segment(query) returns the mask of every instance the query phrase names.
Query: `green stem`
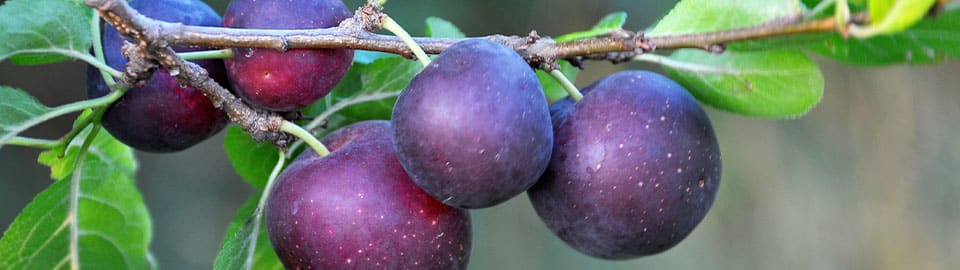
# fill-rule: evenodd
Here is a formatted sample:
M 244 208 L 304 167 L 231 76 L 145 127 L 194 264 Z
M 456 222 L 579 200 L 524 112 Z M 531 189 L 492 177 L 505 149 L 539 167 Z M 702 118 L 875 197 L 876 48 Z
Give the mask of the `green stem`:
M 29 128 L 54 118 L 83 110 L 89 108 L 102 106 L 110 104 L 120 98 L 124 94 L 120 91 L 114 91 L 105 96 L 99 98 L 81 101 L 63 105 L 55 108 L 45 113 L 30 119 L 16 126 L 10 127 L 7 131 L 9 132 L 0 138 L 0 142 L 4 142 L 10 138 Z
M 847 0 L 837 0 L 836 3 L 834 18 L 835 19 L 836 29 L 843 37 L 848 37 L 849 31 L 846 26 L 851 14 Z
M 106 61 L 105 60 L 100 28 L 100 18 L 99 13 L 93 12 L 90 28 L 94 55 L 97 61 L 96 62 L 105 65 Z M 123 75 L 108 66 L 106 67 L 108 68 L 98 67 L 101 74 L 108 87 L 113 87 L 116 83 L 112 76 L 119 77 Z M 112 73 L 113 70 L 117 73 Z
M 30 147 L 34 148 L 45 149 L 52 149 L 58 146 L 60 142 L 53 140 L 40 139 L 32 138 L 15 136 L 8 140 L 6 144 L 18 146 Z
M 185 60 L 192 61 L 197 60 L 220 59 L 227 59 L 233 57 L 233 49 L 221 49 L 219 50 L 214 50 L 198 51 L 190 52 L 178 53 L 176 54 Z
M 830 7 L 833 6 L 836 1 L 837 0 L 824 0 L 815 6 L 806 16 L 806 18 L 813 18 L 818 16 L 825 11 Z
M 550 71 L 549 74 L 563 86 L 563 87 L 574 101 L 577 102 L 583 98 L 583 94 L 579 90 L 559 69 L 555 69 L 557 70 Z
M 431 61 L 429 57 L 424 51 L 414 40 L 398 23 L 388 16 L 384 14 L 382 24 L 383 29 L 385 29 L 391 32 L 403 41 L 411 50 L 424 67 L 428 66 Z
M 264 207 L 269 197 L 270 192 L 279 175 L 282 170 L 285 163 L 285 153 L 282 151 L 278 151 L 278 160 L 266 183 L 259 199 L 258 204 L 253 216 L 253 229 L 249 241 L 249 245 L 248 254 L 246 254 L 246 260 L 243 269 L 250 269 L 253 264 L 254 253 L 256 250 L 256 245 L 260 231 L 261 219 Z
M 81 116 L 82 117 L 77 123 L 73 129 L 67 134 L 58 142 L 58 146 L 64 146 L 58 156 L 62 158 L 66 153 L 68 146 L 80 132 L 81 132 L 88 126 L 93 123 L 99 123 L 109 106 L 101 106 L 94 109 L 93 113 L 85 117 Z
M 69 244 L 68 255 L 70 259 L 71 269 L 79 270 L 79 237 L 78 214 L 78 207 L 80 191 L 80 182 L 82 179 L 82 166 L 86 153 L 100 129 L 100 125 L 95 125 L 85 140 L 78 153 L 78 157 L 75 162 L 70 185 L 70 200 L 68 216 L 70 220 Z
M 286 132 L 295 136 L 306 142 L 309 145 L 322 157 L 327 155 L 331 152 L 316 138 L 309 132 L 296 124 L 289 121 L 283 121 L 280 130 Z

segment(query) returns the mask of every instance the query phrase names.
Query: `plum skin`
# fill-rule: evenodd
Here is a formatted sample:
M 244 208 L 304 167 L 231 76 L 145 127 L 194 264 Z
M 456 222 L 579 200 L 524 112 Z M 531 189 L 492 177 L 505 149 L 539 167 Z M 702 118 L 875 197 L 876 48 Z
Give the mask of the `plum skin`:
M 303 154 L 279 176 L 265 207 L 268 233 L 275 250 L 287 269 L 466 269 L 470 251 L 471 237 L 470 217 L 467 211 L 445 205 L 433 199 L 414 184 L 400 165 L 392 146 L 391 129 L 388 121 L 366 121 L 342 129 L 324 138 L 323 142 L 332 152 L 328 156 L 320 157 L 312 151 Z
M 535 183 L 549 162 L 553 140 L 549 111 L 543 91 L 536 76 L 526 62 L 514 51 L 502 45 L 485 40 L 476 39 L 458 42 L 443 52 L 427 67 L 416 76 L 398 98 L 392 116 L 396 148 L 402 164 L 417 184 L 435 198 L 446 204 L 462 208 L 483 208 L 501 203 L 523 192 Z
M 226 114 L 214 106 L 202 92 L 193 87 L 180 84 L 177 79 L 161 68 L 155 72 L 143 86 L 131 88 L 105 112 L 102 121 L 104 128 L 120 141 L 139 150 L 158 153 L 179 151 L 190 147 L 212 136 L 221 130 L 229 122 Z M 148 1 L 140 0 L 129 3 L 138 12 L 155 19 L 201 26 L 216 26 L 220 24 L 220 17 L 208 6 L 200 0 L 166 0 Z M 123 39 L 113 27 L 105 27 L 103 38 L 104 54 L 107 64 L 121 71 L 128 60 L 121 55 Z M 97 69 L 91 66 L 87 71 L 87 93 L 90 98 L 105 96 L 110 91 Z M 222 61 L 214 60 L 194 61 L 206 70 L 210 76 L 222 84 L 227 82 Z M 177 52 L 197 51 L 205 48 L 173 47 Z
M 714 201 L 721 177 L 721 164 L 719 148 L 710 121 L 695 99 L 680 85 L 656 73 L 640 71 L 613 74 L 584 89 L 586 96 L 574 105 L 570 100 L 554 104 L 555 141 L 554 153 L 549 167 L 537 184 L 527 192 L 537 213 L 549 228 L 570 246 L 583 253 L 603 259 L 628 259 L 662 252 L 674 246 L 686 237 L 704 217 Z
M 225 61 L 231 84 L 236 93 L 248 103 L 259 108 L 281 112 L 294 111 L 308 106 L 328 94 L 346 73 L 352 63 L 353 51 L 345 49 L 294 49 L 281 52 L 269 49 L 233 48 L 234 57 Z M 342 21 L 350 17 L 350 13 L 341 0 L 236 0 L 231 2 L 225 14 L 223 22 L 223 27 L 274 29 L 302 29 L 323 28 L 336 26 Z

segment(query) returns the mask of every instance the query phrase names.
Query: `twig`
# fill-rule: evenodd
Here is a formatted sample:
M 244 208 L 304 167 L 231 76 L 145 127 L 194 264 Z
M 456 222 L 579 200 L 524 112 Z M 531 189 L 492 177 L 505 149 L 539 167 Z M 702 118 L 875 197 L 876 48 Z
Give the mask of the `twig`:
M 155 27 L 156 21 L 143 16 L 133 9 L 124 0 L 85 0 L 86 5 L 96 8 L 103 19 L 115 27 L 120 33 L 137 41 L 136 47 L 139 51 L 139 58 L 153 60 L 181 81 L 195 87 L 204 93 L 211 101 L 213 105 L 223 110 L 231 120 L 239 125 L 258 141 L 268 141 L 284 149 L 291 138 L 289 134 L 280 132 L 281 125 L 284 119 L 275 113 L 254 110 L 212 79 L 203 68 L 180 57 L 171 49 L 161 34 Z M 126 72 L 125 77 L 130 76 L 130 72 Z
M 240 125 L 255 139 L 269 141 L 283 148 L 292 137 L 279 130 L 284 119 L 275 113 L 254 110 L 209 77 L 204 69 L 177 56 L 169 45 L 186 45 L 225 48 L 229 47 L 274 49 L 280 51 L 296 48 L 342 48 L 386 52 L 413 58 L 413 53 L 399 37 L 370 33 L 381 25 L 382 9 L 373 1 L 358 10 L 354 16 L 335 27 L 322 29 L 296 30 L 246 29 L 192 26 L 155 20 L 139 14 L 123 0 L 85 0 L 86 5 L 95 8 L 103 18 L 122 34 L 136 40 L 141 55 L 135 55 L 149 64 L 153 61 L 165 68 L 182 81 L 198 88 L 218 107 L 222 108 L 232 121 Z M 515 50 L 532 66 L 551 71 L 557 68 L 557 59 L 567 59 L 578 65 L 584 60 L 628 61 L 638 55 L 658 49 L 698 48 L 717 53 L 723 52 L 727 43 L 740 41 L 769 38 L 805 33 L 833 32 L 847 28 L 831 18 L 817 20 L 780 22 L 712 32 L 645 37 L 642 33 L 629 33 L 558 43 L 549 38 L 541 38 L 534 32 L 527 36 L 513 36 L 495 35 L 482 37 L 505 45 Z M 414 38 L 415 42 L 428 54 L 438 54 L 461 39 L 439 38 Z M 128 65 L 123 81 L 129 85 L 133 80 L 129 78 L 154 71 L 152 69 Z

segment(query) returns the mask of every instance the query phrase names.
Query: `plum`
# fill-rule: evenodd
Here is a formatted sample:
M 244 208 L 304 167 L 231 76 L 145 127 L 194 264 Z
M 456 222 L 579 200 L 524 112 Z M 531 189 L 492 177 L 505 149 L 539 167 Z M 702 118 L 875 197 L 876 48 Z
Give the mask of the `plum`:
M 332 152 L 323 158 L 311 151 L 302 154 L 278 178 L 265 207 L 266 223 L 270 240 L 286 269 L 466 269 L 471 245 L 471 230 L 469 212 L 437 202 L 414 184 L 401 166 L 393 149 L 390 124 L 386 121 L 368 121 L 354 124 L 328 135 L 323 141 Z
M 550 158 L 553 141 L 549 109 L 541 87 L 534 72 L 516 52 L 502 45 L 483 39 L 468 39 L 454 44 L 438 56 L 433 62 L 414 78 L 399 97 L 392 114 L 396 149 L 402 165 L 417 184 L 433 197 L 449 205 L 464 208 L 479 208 L 492 206 L 507 200 L 524 191 L 534 184 L 546 168 Z
M 216 107 L 197 89 L 180 83 L 163 69 L 157 71 L 143 86 L 131 88 L 105 112 L 102 121 L 104 128 L 120 141 L 136 149 L 151 152 L 172 152 L 182 150 L 194 145 L 212 136 L 224 128 L 228 120 L 226 114 Z M 220 24 L 220 17 L 204 2 L 197 0 L 165 0 L 145 1 L 132 1 L 130 5 L 144 15 L 161 20 L 201 26 L 216 26 Z M 107 64 L 121 71 L 128 60 L 121 55 L 123 39 L 113 27 L 105 27 L 103 38 L 104 53 Z M 106 95 L 110 91 L 96 68 L 88 66 L 87 77 L 87 92 L 89 97 L 94 98 Z M 214 60 L 205 60 L 194 62 L 208 71 L 211 77 L 222 83 L 226 83 L 226 75 L 222 61 Z M 201 50 L 204 48 L 174 47 L 179 52 Z
M 641 71 L 633 71 L 613 74 L 585 88 L 585 97 L 575 104 L 570 101 L 559 102 L 553 105 L 555 141 L 554 151 L 549 167 L 537 184 L 527 192 L 536 211 L 548 228 L 576 250 L 595 257 L 609 259 L 628 259 L 662 252 L 674 246 L 688 235 L 704 217 L 714 201 L 721 177 L 721 164 L 719 148 L 709 119 L 695 99 L 680 85 L 656 73 Z
M 225 61 L 230 81 L 235 92 L 248 103 L 256 107 L 269 110 L 285 112 L 298 110 L 308 106 L 328 94 L 346 73 L 352 63 L 353 51 L 345 49 L 294 49 L 283 52 L 268 49 L 234 48 L 234 57 Z M 349 11 L 341 0 L 236 0 L 231 2 L 224 16 L 223 26 L 238 28 L 283 29 L 306 29 L 331 27 L 350 17 Z

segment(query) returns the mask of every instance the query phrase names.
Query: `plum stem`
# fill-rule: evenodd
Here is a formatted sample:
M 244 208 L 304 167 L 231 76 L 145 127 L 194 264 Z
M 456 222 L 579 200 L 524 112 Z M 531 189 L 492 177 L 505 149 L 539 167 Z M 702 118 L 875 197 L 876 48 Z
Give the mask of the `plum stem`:
M 233 49 L 221 49 L 219 50 L 211 50 L 177 53 L 182 59 L 190 61 L 200 60 L 219 59 L 227 59 L 233 57 Z
M 96 67 L 98 67 L 100 73 L 107 86 L 112 88 L 116 83 L 112 76 L 120 77 L 118 75 L 122 76 L 122 74 L 106 65 L 105 56 L 103 50 L 100 27 L 100 17 L 98 13 L 94 13 L 90 21 L 91 38 L 94 56 L 98 61 L 99 63 L 103 63 L 103 67 L 94 65 Z M 114 74 L 110 71 L 116 72 Z
M 324 145 L 316 138 L 309 132 L 296 124 L 289 121 L 284 120 L 280 127 L 280 131 L 286 132 L 299 138 L 309 145 L 316 151 L 319 156 L 325 156 L 330 153 L 327 147 Z
M 390 17 L 384 14 L 382 18 L 382 28 L 387 30 L 393 33 L 405 43 L 414 54 L 419 62 L 425 67 L 429 65 L 431 60 L 424 50 L 418 44 L 409 34 L 409 33 L 394 20 Z
M 560 83 L 574 101 L 577 102 L 583 98 L 583 94 L 579 90 L 558 68 L 549 72 L 552 77 Z

